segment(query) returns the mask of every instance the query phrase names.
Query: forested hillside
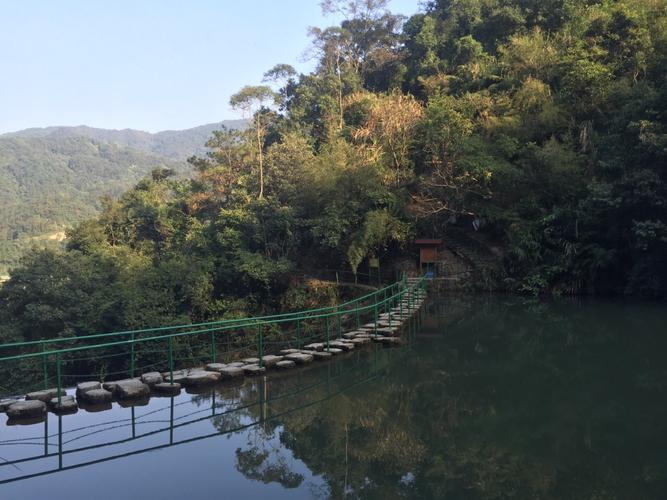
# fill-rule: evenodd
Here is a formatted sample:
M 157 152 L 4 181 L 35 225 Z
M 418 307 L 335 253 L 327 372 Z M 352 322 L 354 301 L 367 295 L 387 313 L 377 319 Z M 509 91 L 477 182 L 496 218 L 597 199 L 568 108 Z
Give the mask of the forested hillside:
M 39 252 L 29 255 L 0 293 L 6 337 L 57 336 L 209 318 L 279 308 L 291 287 L 290 274 L 296 267 L 362 268 L 371 254 L 387 263 L 404 258 L 414 235 L 446 237 L 453 230 L 482 237 L 503 250 L 495 271 L 480 281 L 484 286 L 525 293 L 614 293 L 664 297 L 667 286 L 667 194 L 665 190 L 667 75 L 667 0 L 443 0 L 428 2 L 423 11 L 405 20 L 387 11 L 383 0 L 324 1 L 325 10 L 345 13 L 343 24 L 311 32 L 319 65 L 311 74 L 299 74 L 283 63 L 266 72 L 266 85 L 244 87 L 231 100 L 231 105 L 255 113 L 250 127 L 242 132 L 216 132 L 210 142 L 212 154 L 190 161 L 196 173 L 193 180 L 178 180 L 158 171 L 106 207 L 99 218 L 85 222 L 69 233 L 67 253 Z
M 0 263 L 0 276 L 16 264 L 23 253 L 33 245 L 57 247 L 64 237 L 64 231 L 79 222 L 99 213 L 102 196 L 116 197 L 136 183 L 155 168 L 170 168 L 180 175 L 189 175 L 191 170 L 185 161 L 188 157 L 206 152 L 205 142 L 212 132 L 222 127 L 239 128 L 245 125 L 243 119 L 202 126 L 180 131 L 165 131 L 154 134 L 130 129 L 118 131 L 83 127 L 51 127 L 43 129 L 30 129 L 0 136 Z
M 194 155 L 204 155 L 207 151 L 205 144 L 214 130 L 219 130 L 223 127 L 233 129 L 243 128 L 246 124 L 246 120 L 226 120 L 221 122 L 208 124 L 184 130 L 169 130 L 153 133 L 132 129 L 116 130 L 95 128 L 86 126 L 33 128 L 2 135 L 0 138 L 32 138 L 65 139 L 83 137 L 99 142 L 110 143 L 123 147 L 127 147 L 140 152 L 161 156 L 173 160 L 185 160 Z
M 101 198 L 106 195 L 117 196 L 137 182 L 154 168 L 171 168 L 182 174 L 188 171 L 186 164 L 106 143 L 98 142 L 83 137 L 61 138 L 0 138 L 0 198 L 4 201 L 0 205 L 0 271 L 17 262 L 21 254 L 34 243 L 57 242 L 63 238 L 65 229 L 98 213 L 101 207 Z

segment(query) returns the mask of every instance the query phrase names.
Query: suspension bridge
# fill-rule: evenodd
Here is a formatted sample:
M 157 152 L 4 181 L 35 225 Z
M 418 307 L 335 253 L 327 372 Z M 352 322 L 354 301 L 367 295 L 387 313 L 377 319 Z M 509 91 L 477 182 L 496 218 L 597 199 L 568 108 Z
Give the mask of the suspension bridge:
M 343 303 L 309 310 L 265 316 L 107 333 L 84 336 L 0 344 L 0 412 L 6 412 L 10 423 L 42 422 L 48 411 L 61 415 L 76 412 L 80 406 L 91 411 L 110 409 L 112 401 L 130 406 L 154 396 L 175 396 L 184 388 L 190 392 L 206 389 L 211 385 L 264 374 L 269 370 L 284 371 L 316 361 L 326 361 L 337 355 L 374 343 L 391 346 L 401 344 L 405 335 L 414 334 L 419 327 L 427 282 L 426 278 L 403 278 Z

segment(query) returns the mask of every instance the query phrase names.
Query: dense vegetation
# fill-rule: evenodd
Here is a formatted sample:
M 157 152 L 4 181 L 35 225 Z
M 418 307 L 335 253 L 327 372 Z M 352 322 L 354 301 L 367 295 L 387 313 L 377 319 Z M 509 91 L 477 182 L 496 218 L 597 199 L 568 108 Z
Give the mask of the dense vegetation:
M 180 174 L 190 173 L 185 160 L 195 153 L 205 153 L 205 140 L 211 132 L 222 124 L 211 124 L 182 131 L 167 131 L 154 134 L 135 130 L 109 130 L 86 127 L 52 127 L 44 129 L 30 129 L 0 136 L 0 271 L 0 276 L 18 262 L 20 256 L 32 245 L 56 247 L 64 237 L 65 229 L 96 215 L 100 209 L 100 199 L 104 196 L 116 197 L 139 181 L 154 168 L 170 168 Z M 230 127 L 242 127 L 243 121 L 222 122 Z
M 452 227 L 475 232 L 503 249 L 501 264 L 484 282 L 490 286 L 531 293 L 623 293 L 662 297 L 667 289 L 667 194 L 665 190 L 667 31 L 667 0 L 498 0 L 432 1 L 407 21 L 386 11 L 384 0 L 323 1 L 324 10 L 344 12 L 346 19 L 339 26 L 311 30 L 317 69 L 302 76 L 283 63 L 267 71 L 265 85 L 244 87 L 230 102 L 246 112 L 252 123 L 245 131 L 218 130 L 209 141 L 211 154 L 190 160 L 196 174 L 192 180 L 177 180 L 159 169 L 118 199 L 106 203 L 100 218 L 83 223 L 69 233 L 67 252 L 30 253 L 1 292 L 2 313 L 13 319 L 4 336 L 52 336 L 222 316 L 239 310 L 253 312 L 279 307 L 295 267 L 358 267 L 373 253 L 386 261 L 403 258 L 413 235 L 447 237 Z

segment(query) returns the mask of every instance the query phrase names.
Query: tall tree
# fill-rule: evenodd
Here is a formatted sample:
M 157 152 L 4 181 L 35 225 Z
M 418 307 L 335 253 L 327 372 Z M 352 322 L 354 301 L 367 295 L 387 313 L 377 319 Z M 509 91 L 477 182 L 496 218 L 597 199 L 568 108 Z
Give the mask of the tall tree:
M 261 85 L 259 86 L 245 86 L 238 92 L 230 97 L 230 104 L 233 109 L 241 109 L 248 117 L 252 116 L 254 129 L 256 140 L 259 176 L 259 188 L 258 199 L 262 199 L 264 194 L 264 141 L 266 133 L 266 121 L 263 121 L 263 116 L 266 105 L 275 104 L 277 95 L 269 86 Z

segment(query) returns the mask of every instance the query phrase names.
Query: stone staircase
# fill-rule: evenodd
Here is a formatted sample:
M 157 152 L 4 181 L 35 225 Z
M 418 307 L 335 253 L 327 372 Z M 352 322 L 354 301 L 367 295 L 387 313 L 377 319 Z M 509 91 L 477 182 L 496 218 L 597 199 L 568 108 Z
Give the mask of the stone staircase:
M 502 266 L 502 251 L 498 248 L 491 246 L 481 235 L 473 234 L 456 227 L 448 227 L 443 240 L 444 248 L 439 250 L 440 260 L 438 275 L 446 282 L 444 288 L 457 289 L 478 288 L 491 289 L 496 288 L 495 277 L 499 276 Z

